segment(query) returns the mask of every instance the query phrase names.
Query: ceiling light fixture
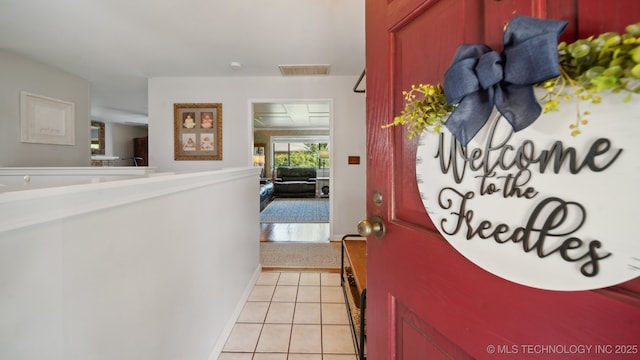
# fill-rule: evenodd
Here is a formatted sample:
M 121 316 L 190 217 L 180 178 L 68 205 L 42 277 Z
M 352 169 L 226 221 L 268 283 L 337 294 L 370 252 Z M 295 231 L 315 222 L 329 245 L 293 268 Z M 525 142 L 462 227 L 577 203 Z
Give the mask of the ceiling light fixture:
M 242 64 L 239 62 L 234 61 L 230 63 L 230 67 L 234 70 L 240 70 L 242 68 Z

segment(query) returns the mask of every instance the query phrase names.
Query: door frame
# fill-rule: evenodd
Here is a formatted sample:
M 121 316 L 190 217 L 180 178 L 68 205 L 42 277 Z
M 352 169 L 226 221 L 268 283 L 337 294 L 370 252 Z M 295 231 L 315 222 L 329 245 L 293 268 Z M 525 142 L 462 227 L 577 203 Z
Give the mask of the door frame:
M 329 107 L 329 145 L 329 153 L 330 159 L 334 159 L 334 151 L 335 147 L 334 136 L 334 98 L 249 98 L 248 103 L 248 119 L 250 132 L 249 137 L 249 144 L 251 145 L 248 156 L 248 163 L 251 167 L 253 163 L 252 154 L 253 145 L 255 141 L 254 132 L 255 134 L 254 121 L 254 103 L 328 103 Z M 333 230 L 334 224 L 333 218 L 334 212 L 334 205 L 333 196 L 329 196 L 329 233 L 331 237 L 334 232 Z M 329 164 L 329 177 L 334 179 L 334 169 L 331 161 Z M 334 181 L 330 181 L 329 186 L 330 187 L 329 194 L 334 194 Z M 271 145 L 269 145 L 269 152 L 272 153 Z

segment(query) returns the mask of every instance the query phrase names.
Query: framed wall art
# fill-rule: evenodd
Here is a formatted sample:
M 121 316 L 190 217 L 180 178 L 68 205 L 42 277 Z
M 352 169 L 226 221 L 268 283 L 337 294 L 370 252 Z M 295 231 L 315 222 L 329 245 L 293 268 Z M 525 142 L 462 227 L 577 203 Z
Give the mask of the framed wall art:
M 174 148 L 175 160 L 222 160 L 222 104 L 218 103 L 183 103 L 181 104 L 174 104 Z
M 43 96 L 23 91 L 20 94 L 21 141 L 27 143 L 55 144 L 56 145 L 75 145 L 75 105 L 74 103 Z

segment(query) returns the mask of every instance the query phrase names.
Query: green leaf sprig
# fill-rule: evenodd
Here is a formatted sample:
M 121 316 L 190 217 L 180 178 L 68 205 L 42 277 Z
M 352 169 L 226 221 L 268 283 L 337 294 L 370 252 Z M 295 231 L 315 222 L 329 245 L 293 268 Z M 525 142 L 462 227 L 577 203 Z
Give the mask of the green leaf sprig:
M 412 85 L 411 90 L 402 92 L 405 100 L 405 106 L 400 115 L 394 117 L 393 122 L 389 124 L 383 125 L 383 128 L 400 125 L 407 126 L 408 136 L 410 139 L 416 136 L 420 136 L 424 131 L 439 133 L 448 114 L 454 110 L 455 106 L 447 103 L 443 88 L 441 84 L 434 85 L 428 84 L 419 84 L 418 86 Z
M 576 121 L 569 125 L 572 137 L 581 134 L 580 126 L 589 124 L 587 118 L 589 111 L 581 112 L 579 106 L 580 101 L 589 101 L 595 104 L 601 103 L 602 98 L 599 93 L 606 91 L 612 91 L 613 93 L 626 92 L 625 101 L 630 101 L 632 93 L 640 94 L 640 85 L 636 79 L 640 79 L 640 22 L 626 27 L 626 33 L 622 35 L 614 32 L 603 33 L 598 36 L 578 40 L 570 44 L 562 42 L 558 45 L 558 53 L 561 76 L 546 81 L 539 85 L 547 90 L 547 94 L 541 99 L 544 112 L 557 110 L 562 101 L 567 101 L 576 98 L 578 108 Z

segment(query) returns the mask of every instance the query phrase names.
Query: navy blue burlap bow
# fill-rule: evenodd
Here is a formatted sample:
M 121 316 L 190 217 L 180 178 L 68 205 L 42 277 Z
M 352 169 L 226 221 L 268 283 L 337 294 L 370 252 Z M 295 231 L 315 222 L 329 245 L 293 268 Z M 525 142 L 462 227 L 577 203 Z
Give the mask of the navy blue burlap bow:
M 492 111 L 494 105 L 516 131 L 520 131 L 533 123 L 541 113 L 541 108 L 534 94 L 533 85 L 560 75 L 557 48 L 558 37 L 568 22 L 526 17 L 516 17 L 511 20 L 503 35 L 504 51 L 500 54 L 483 44 L 463 44 L 458 48 L 451 66 L 445 74 L 444 83 L 445 95 L 449 103 L 458 105 L 447 120 L 445 124 L 457 141 L 466 146 L 487 121 Z

